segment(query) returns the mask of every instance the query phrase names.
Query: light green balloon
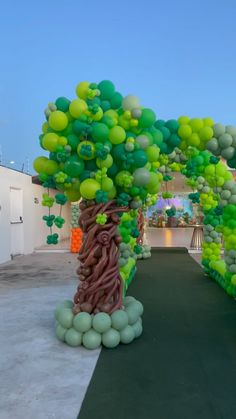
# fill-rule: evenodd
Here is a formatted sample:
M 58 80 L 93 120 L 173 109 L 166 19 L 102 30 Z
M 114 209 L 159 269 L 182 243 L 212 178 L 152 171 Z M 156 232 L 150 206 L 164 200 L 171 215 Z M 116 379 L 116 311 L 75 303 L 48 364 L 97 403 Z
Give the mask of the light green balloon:
M 92 326 L 92 318 L 90 314 L 86 312 L 82 312 L 77 314 L 76 314 L 73 320 L 73 326 L 76 331 L 82 333 L 87 332 Z
M 56 328 L 56 334 L 57 338 L 61 341 L 64 341 L 65 339 L 65 334 L 67 330 L 68 329 L 63 328 L 59 323 Z
M 125 328 L 128 324 L 128 316 L 125 310 L 117 310 L 116 311 L 112 313 L 111 317 L 112 327 L 117 330 L 119 331 Z
M 84 334 L 82 340 L 84 346 L 88 349 L 94 349 L 98 348 L 101 344 L 102 339 L 101 334 L 97 332 L 93 329 L 91 329 L 85 333 Z
M 99 313 L 94 316 L 92 324 L 94 329 L 95 330 L 99 333 L 103 333 L 110 329 L 111 325 L 111 317 L 106 313 L 100 312 L 102 313 Z
M 137 338 L 141 335 L 143 330 L 142 326 L 142 322 L 139 320 L 133 325 L 132 326 L 135 336 L 135 338 Z
M 120 341 L 120 333 L 116 330 L 112 328 L 111 328 L 104 333 L 103 332 L 102 339 L 102 343 L 105 347 L 110 348 L 114 348 L 119 345 Z
M 66 331 L 65 338 L 66 343 L 70 346 L 75 347 L 80 346 L 82 342 L 82 334 L 74 329 L 75 328 L 70 328 L 70 329 Z
M 61 326 L 62 326 L 67 329 L 71 328 L 72 326 L 74 315 L 71 309 L 69 308 L 62 308 L 59 313 L 58 320 Z
M 133 327 L 129 325 L 127 325 L 120 333 L 120 340 L 123 344 L 127 344 L 131 343 L 134 339 L 135 337 L 135 333 Z

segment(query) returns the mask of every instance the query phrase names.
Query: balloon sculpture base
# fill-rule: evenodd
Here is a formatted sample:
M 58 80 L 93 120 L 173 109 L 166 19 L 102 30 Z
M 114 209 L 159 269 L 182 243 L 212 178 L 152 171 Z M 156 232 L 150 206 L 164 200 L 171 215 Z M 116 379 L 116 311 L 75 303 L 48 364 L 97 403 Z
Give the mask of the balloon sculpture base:
M 128 344 L 138 337 L 142 334 L 142 321 L 141 317 L 143 313 L 143 305 L 133 297 L 128 296 L 123 299 L 123 305 L 122 309 L 116 310 L 110 315 L 104 312 L 101 312 L 94 315 L 86 312 L 81 312 L 77 314 L 72 313 L 74 305 L 72 301 L 67 300 L 57 306 L 55 313 L 56 323 L 56 335 L 59 340 L 66 343 L 71 347 L 83 346 L 88 349 L 95 349 L 102 345 L 107 348 L 116 348 L 120 343 L 124 344 Z

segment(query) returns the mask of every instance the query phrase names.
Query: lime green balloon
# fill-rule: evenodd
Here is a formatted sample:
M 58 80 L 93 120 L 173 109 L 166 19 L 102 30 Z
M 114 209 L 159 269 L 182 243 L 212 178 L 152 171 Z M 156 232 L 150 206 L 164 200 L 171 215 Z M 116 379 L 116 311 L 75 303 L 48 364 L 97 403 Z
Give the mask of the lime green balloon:
M 65 194 L 70 202 L 77 202 L 81 197 L 80 191 L 76 191 L 72 189 L 68 190 L 66 190 Z
M 103 192 L 107 192 L 111 191 L 114 185 L 112 179 L 111 179 L 107 177 L 108 178 L 103 179 L 101 182 L 101 190 L 105 191 Z
M 110 200 L 115 198 L 117 193 L 117 191 L 114 185 L 113 188 L 109 191 L 108 192 L 108 197 Z
M 96 192 L 101 189 L 101 187 L 99 183 L 94 179 L 88 178 L 83 181 L 80 186 L 80 192 L 82 197 L 86 199 L 91 200 L 95 198 L 96 196 Z
M 148 161 L 150 162 L 154 162 L 158 161 L 159 155 L 159 151 L 160 151 L 158 147 L 154 145 L 152 146 L 147 147 L 145 151 L 147 155 Z
M 199 132 L 199 135 L 202 141 L 208 141 L 212 138 L 214 133 L 213 134 L 213 129 L 211 127 L 207 126 L 206 126 L 202 128 L 201 128 Z
M 61 111 L 57 110 L 59 111 L 55 111 L 50 114 L 48 122 L 50 127 L 56 131 L 61 131 L 65 129 L 67 127 L 68 123 L 68 119 L 65 113 Z
M 112 327 L 117 330 L 119 331 L 125 328 L 128 324 L 128 316 L 125 310 L 116 310 L 116 311 L 112 313 L 111 317 Z
M 69 308 L 63 308 L 59 313 L 58 320 L 61 326 L 67 329 L 71 328 L 72 327 L 72 323 L 73 321 L 74 315 L 71 309 Z
M 191 127 L 193 132 L 198 132 L 202 127 L 203 129 L 203 120 L 199 118 L 194 118 L 190 120 L 189 124 Z
M 180 125 L 179 129 L 178 130 L 178 135 L 183 139 L 185 139 L 189 137 L 192 133 L 192 129 L 190 125 Z
M 120 342 L 120 333 L 116 330 L 112 328 L 111 328 L 104 333 L 103 332 L 102 339 L 102 343 L 105 347 L 110 348 L 114 348 L 118 346 Z
M 124 142 L 126 137 L 126 133 L 124 129 L 122 127 L 118 126 L 114 126 L 114 127 L 110 129 L 109 136 L 109 138 L 112 144 L 120 144 Z
M 84 334 L 82 340 L 84 346 L 88 349 L 94 349 L 98 348 L 101 344 L 102 339 L 101 334 L 97 332 L 93 329 L 91 329 L 85 333 Z
M 58 140 L 59 138 L 57 134 L 55 133 L 48 133 L 44 135 L 42 139 L 42 144 L 45 149 L 52 152 L 56 151 L 56 150 L 58 146 Z
M 76 314 L 73 320 L 73 326 L 76 331 L 82 333 L 86 332 L 91 329 L 92 325 L 92 318 L 90 314 L 86 312 L 83 312 Z
M 67 329 L 63 327 L 59 324 L 58 324 L 56 328 L 56 334 L 57 338 L 61 341 L 65 341 L 65 335 L 67 331 Z
M 142 112 L 141 116 L 138 121 L 139 123 L 139 127 L 146 128 L 147 128 L 154 124 L 155 120 L 156 120 L 156 116 L 154 112 L 151 109 L 145 108 L 141 110 L 143 111 Z
M 107 140 L 109 136 L 109 130 L 108 126 L 104 123 L 95 123 L 92 127 L 92 136 L 96 141 L 103 142 Z
M 44 173 L 45 164 L 48 162 L 48 158 L 43 156 L 39 156 L 41 157 L 37 157 L 34 161 L 33 164 L 34 170 L 38 173 Z
M 82 342 L 82 333 L 80 333 L 73 328 L 70 328 L 70 329 L 66 331 L 65 336 L 65 340 L 68 345 L 74 347 L 80 346 Z
M 150 179 L 147 185 L 146 184 L 146 188 L 149 194 L 154 194 L 158 192 L 160 187 L 159 178 L 158 174 L 153 172 L 150 172 Z
M 121 343 L 125 344 L 129 344 L 130 343 L 134 340 L 135 336 L 135 333 L 132 327 L 133 326 L 127 325 L 120 333 L 120 339 Z
M 103 333 L 110 329 L 111 325 L 111 317 L 106 313 L 101 312 L 101 313 L 96 314 L 93 319 L 92 325 L 94 330 L 98 332 L 99 333 Z
M 106 159 L 102 160 L 104 159 L 98 158 L 96 159 L 96 163 L 97 165 L 100 169 L 104 167 L 106 168 L 110 168 L 111 167 L 113 163 L 113 159 L 111 155 L 109 153 L 106 158 Z

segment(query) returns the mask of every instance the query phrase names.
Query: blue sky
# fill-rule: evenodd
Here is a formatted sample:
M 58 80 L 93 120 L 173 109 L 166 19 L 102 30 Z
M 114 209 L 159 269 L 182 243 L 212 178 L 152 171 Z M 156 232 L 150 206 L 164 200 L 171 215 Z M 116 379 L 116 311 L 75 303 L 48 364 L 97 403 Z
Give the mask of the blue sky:
M 157 117 L 167 119 L 186 114 L 192 117 L 212 116 L 216 122 L 236 125 L 236 38 L 235 21 L 236 5 L 235 0 L 162 1 L 154 0 L 120 0 L 116 2 L 105 0 L 96 1 L 64 0 L 19 1 L 15 0 L 1 4 L 0 25 L 0 126 L 1 130 L 0 143 L 5 161 L 15 160 L 18 166 L 22 164 L 28 155 L 31 165 L 34 158 L 42 153 L 39 147 L 38 138 L 44 117 L 43 112 L 49 101 L 53 101 L 59 96 L 75 97 L 74 90 L 78 82 L 84 80 L 96 82 L 106 79 L 111 79 L 122 94 L 135 94 L 140 98 L 142 104 L 155 110 Z

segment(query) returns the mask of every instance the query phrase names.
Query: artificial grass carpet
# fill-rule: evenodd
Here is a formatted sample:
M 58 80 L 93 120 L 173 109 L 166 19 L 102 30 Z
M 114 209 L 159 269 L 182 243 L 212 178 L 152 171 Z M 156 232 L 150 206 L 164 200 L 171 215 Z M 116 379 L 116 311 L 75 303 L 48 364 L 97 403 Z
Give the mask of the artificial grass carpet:
M 119 345 L 114 351 L 103 348 L 89 386 L 78 419 L 85 419 L 221 419 L 236 419 L 236 399 L 235 395 L 236 375 L 236 303 L 214 282 L 205 276 L 200 266 L 192 259 L 184 248 L 159 248 L 152 250 L 152 258 L 138 262 L 138 272 L 127 293 L 134 296 L 144 304 L 143 326 L 144 331 L 142 336 L 129 345 Z

